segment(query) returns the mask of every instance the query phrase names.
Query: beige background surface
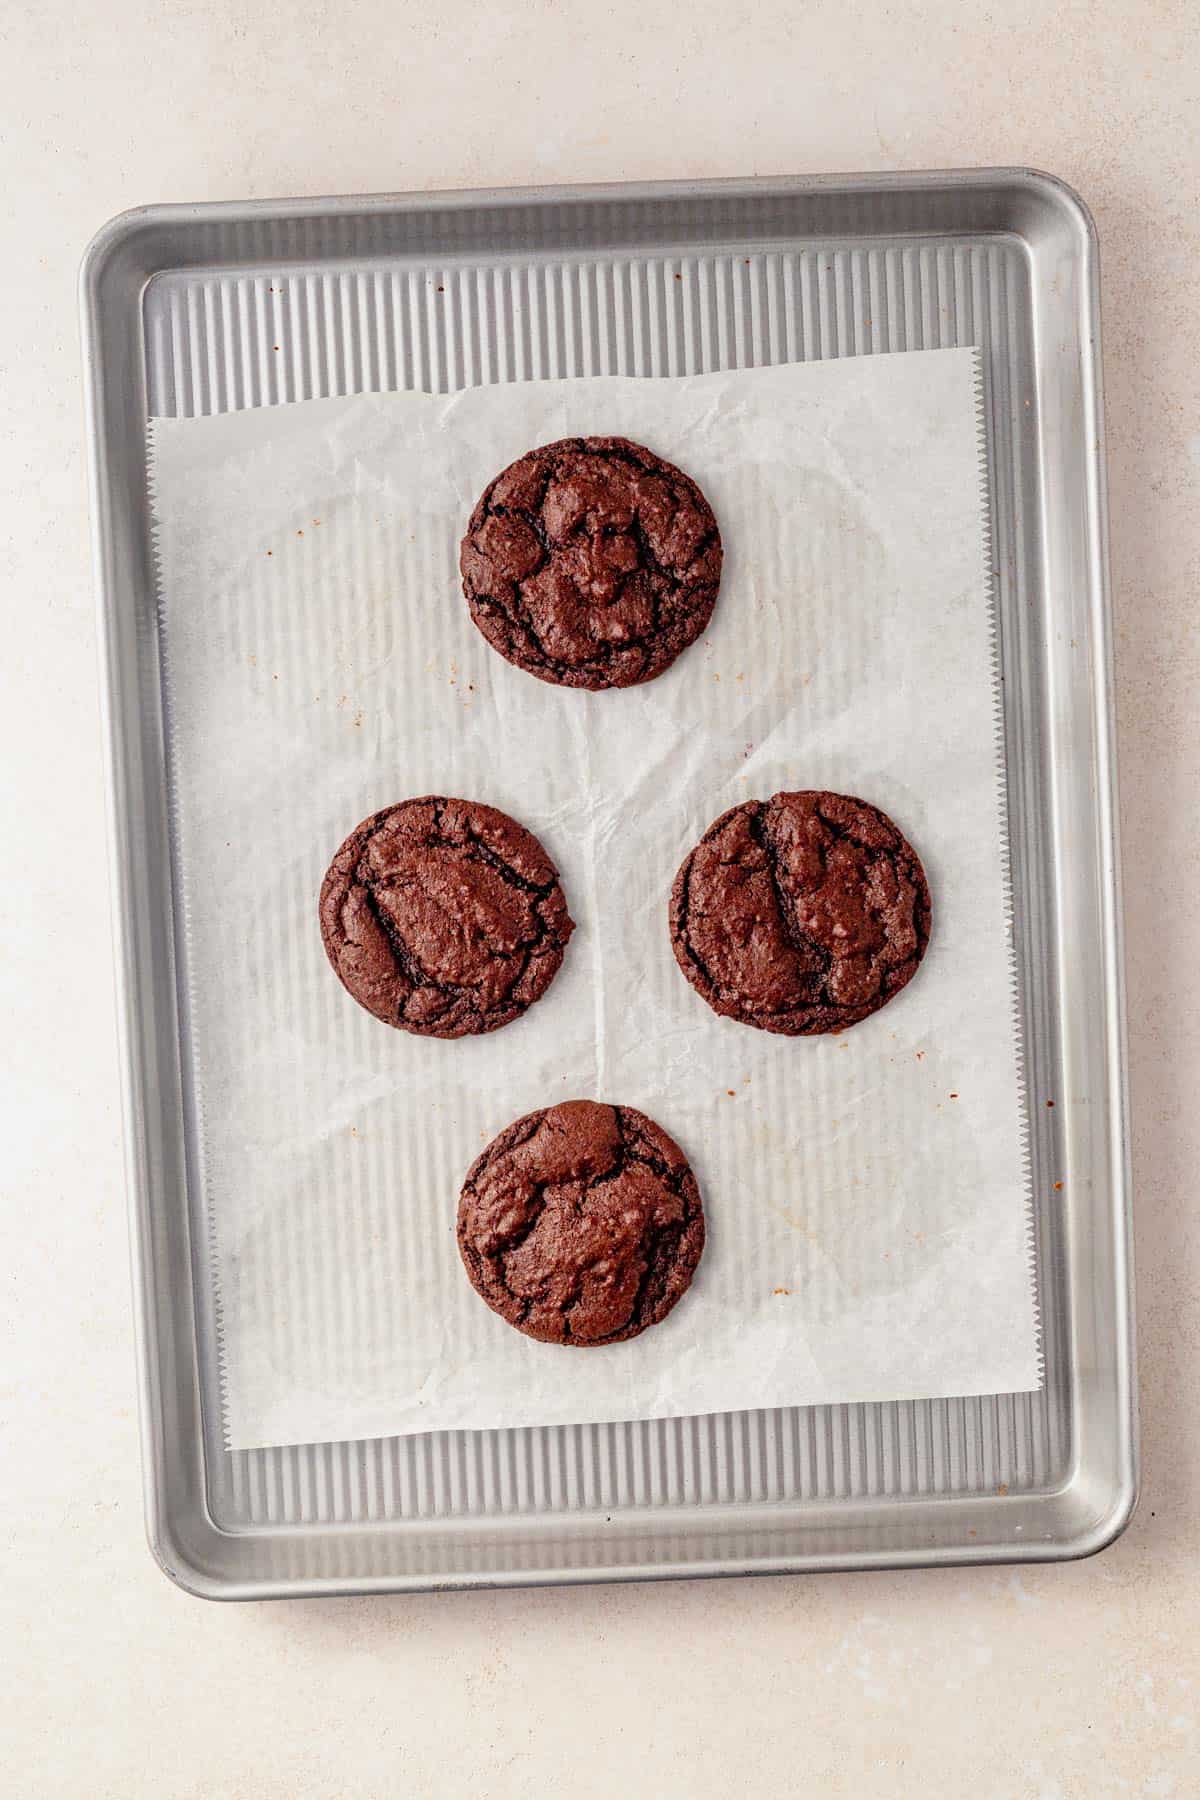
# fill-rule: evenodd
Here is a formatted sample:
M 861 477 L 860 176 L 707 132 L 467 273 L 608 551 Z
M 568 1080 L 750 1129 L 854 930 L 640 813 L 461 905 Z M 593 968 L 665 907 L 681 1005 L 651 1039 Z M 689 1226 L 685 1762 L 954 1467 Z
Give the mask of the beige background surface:
M 4 1783 L 18 1796 L 515 1795 L 767 1795 L 1190 1796 L 1200 1792 L 1196 1173 L 1200 1165 L 1200 932 L 1198 928 L 1200 364 L 1195 343 L 1200 80 L 1194 0 L 949 0 L 854 6 L 852 0 L 467 6 L 460 0 L 293 0 L 0 4 L 0 558 L 5 598 L 0 745 L 6 803 L 0 969 L 4 1326 L 0 1363 Z M 151 1563 L 142 1536 L 111 993 L 111 969 L 74 293 L 76 261 L 93 228 L 120 208 L 147 201 L 571 180 L 1011 163 L 1040 164 L 1078 186 L 1096 213 L 1102 244 L 1127 900 L 1144 1432 L 1143 1508 L 1125 1538 L 1096 1561 L 1059 1567 L 219 1608 L 174 1591 Z

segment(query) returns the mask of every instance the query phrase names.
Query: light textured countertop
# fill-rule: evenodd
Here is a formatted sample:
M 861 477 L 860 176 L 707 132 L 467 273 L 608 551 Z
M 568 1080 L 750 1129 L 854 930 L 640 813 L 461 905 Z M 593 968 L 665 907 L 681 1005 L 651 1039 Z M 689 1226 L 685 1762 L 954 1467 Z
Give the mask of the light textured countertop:
M 659 0 L 473 7 L 460 0 L 279 0 L 114 0 L 99 9 L 11 0 L 0 14 L 0 201 L 5 221 L 0 310 L 0 544 L 6 632 L 0 713 L 6 824 L 1 936 L 4 1282 L 2 1517 L 5 1789 L 17 1796 L 518 1796 L 553 1786 L 585 1796 L 760 1795 L 1192 1796 L 1200 1791 L 1200 1640 L 1196 1168 L 1200 1166 L 1199 803 L 1200 362 L 1195 349 L 1200 72 L 1194 0 L 968 0 L 668 5 Z M 1142 1508 L 1125 1538 L 1095 1561 L 1063 1566 L 217 1608 L 177 1592 L 152 1564 L 142 1537 L 74 280 L 80 250 L 105 217 L 140 202 L 559 181 L 916 168 L 991 163 L 1040 165 L 1076 185 L 1096 213 L 1102 252 L 1134 1117 L 1144 1475 Z

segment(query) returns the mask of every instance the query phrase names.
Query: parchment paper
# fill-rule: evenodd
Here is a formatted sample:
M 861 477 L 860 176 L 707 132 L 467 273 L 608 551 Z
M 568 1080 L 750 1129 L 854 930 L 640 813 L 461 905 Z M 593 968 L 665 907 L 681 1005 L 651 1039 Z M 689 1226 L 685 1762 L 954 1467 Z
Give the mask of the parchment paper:
M 188 929 L 186 965 L 229 1445 L 234 1448 L 468 1427 L 623 1419 L 791 1404 L 978 1393 L 1040 1385 L 1002 833 L 975 351 L 946 350 L 671 379 L 602 378 L 312 402 L 195 420 L 153 421 L 152 468 L 173 771 Z M 543 684 L 500 660 L 471 624 L 456 574 L 457 547 L 470 507 L 490 476 L 532 444 L 593 431 L 628 434 L 682 464 L 710 495 L 725 537 L 726 572 L 710 631 L 659 680 L 621 693 L 579 694 Z M 934 894 L 934 940 L 918 977 L 889 1007 L 841 1037 L 788 1041 L 716 1018 L 677 972 L 666 927 L 667 892 L 682 855 L 725 807 L 800 786 L 842 789 L 881 804 L 919 848 Z M 458 1263 L 453 1221 L 462 1174 L 485 1141 L 525 1110 L 574 1095 L 631 1103 L 659 1119 L 689 1153 L 705 1196 L 710 1241 L 692 1290 L 666 1322 L 630 1344 L 580 1351 L 530 1343 L 490 1313 Z M 494 1035 L 446 1043 L 403 1035 L 366 1016 L 337 984 L 321 948 L 315 904 L 326 862 L 349 829 L 374 808 L 429 791 L 484 799 L 537 831 L 559 866 L 578 929 L 552 989 L 523 1019 Z

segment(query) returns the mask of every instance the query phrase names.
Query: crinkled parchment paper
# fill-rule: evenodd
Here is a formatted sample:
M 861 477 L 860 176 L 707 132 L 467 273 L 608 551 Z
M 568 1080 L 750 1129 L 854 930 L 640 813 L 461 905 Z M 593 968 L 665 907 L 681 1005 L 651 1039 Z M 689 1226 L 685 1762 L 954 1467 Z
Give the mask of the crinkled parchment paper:
M 226 1438 L 233 1448 L 433 1430 L 624 1419 L 792 1404 L 978 1393 L 1039 1385 L 1001 812 L 975 351 L 956 349 L 668 379 L 597 378 L 312 402 L 152 425 L 152 468 L 174 784 L 181 844 L 199 1140 L 221 1317 Z M 545 685 L 500 660 L 471 624 L 457 578 L 457 546 L 472 502 L 495 471 L 536 442 L 597 432 L 629 434 L 687 468 L 714 503 L 726 545 L 725 577 L 710 631 L 659 680 L 624 692 L 580 693 Z M 702 829 L 733 802 L 800 786 L 844 789 L 884 807 L 919 849 L 934 893 L 934 940 L 918 977 L 889 1007 L 840 1038 L 785 1040 L 714 1017 L 675 968 L 665 916 L 673 872 Z M 528 1342 L 484 1307 L 461 1270 L 453 1232 L 459 1182 L 483 1143 L 522 1112 L 570 1096 L 598 1096 L 647 1110 L 685 1146 L 706 1197 L 710 1241 L 692 1290 L 666 1322 L 631 1343 L 583 1352 Z M 325 961 L 315 911 L 322 871 L 346 832 L 370 810 L 429 791 L 483 799 L 537 831 L 559 866 L 578 929 L 552 989 L 520 1022 L 458 1043 L 424 1040 L 379 1025 L 345 994 Z

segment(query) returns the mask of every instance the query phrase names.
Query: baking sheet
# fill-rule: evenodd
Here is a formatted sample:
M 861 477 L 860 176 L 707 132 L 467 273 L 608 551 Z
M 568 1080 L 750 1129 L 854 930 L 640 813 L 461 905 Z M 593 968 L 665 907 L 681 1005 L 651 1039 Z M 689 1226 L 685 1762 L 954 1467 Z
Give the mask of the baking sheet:
M 473 1426 L 627 1418 L 799 1403 L 1017 1390 L 1039 1383 L 1013 1014 L 973 351 L 944 351 L 668 380 L 601 379 L 325 402 L 154 424 L 152 465 L 201 1150 L 220 1309 L 226 1432 L 231 1448 Z M 619 694 L 570 694 L 538 683 L 497 659 L 469 623 L 454 568 L 468 506 L 491 474 L 534 441 L 602 429 L 640 437 L 696 474 L 719 512 L 728 559 L 711 630 L 658 682 Z M 885 1011 L 840 1039 L 787 1042 L 714 1018 L 676 971 L 664 922 L 670 878 L 691 841 L 729 803 L 789 786 L 838 786 L 882 804 L 919 847 L 934 889 L 935 939 L 917 980 Z M 482 1143 L 519 1112 L 573 1093 L 625 1101 L 656 1115 L 690 1153 L 706 1197 L 711 1239 L 693 1291 L 665 1324 L 632 1344 L 575 1354 L 522 1340 L 478 1302 L 459 1267 L 452 1226 L 460 1176 Z M 359 1011 L 331 977 L 315 925 L 315 897 L 327 859 L 348 828 L 377 805 L 427 791 L 464 793 L 505 807 L 537 831 L 558 863 L 579 928 L 554 987 L 524 1020 L 490 1037 L 441 1045 L 390 1031 Z

